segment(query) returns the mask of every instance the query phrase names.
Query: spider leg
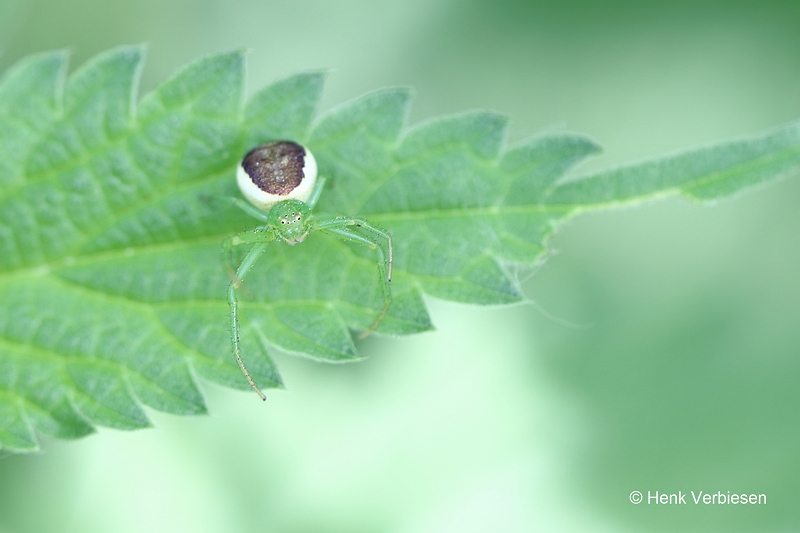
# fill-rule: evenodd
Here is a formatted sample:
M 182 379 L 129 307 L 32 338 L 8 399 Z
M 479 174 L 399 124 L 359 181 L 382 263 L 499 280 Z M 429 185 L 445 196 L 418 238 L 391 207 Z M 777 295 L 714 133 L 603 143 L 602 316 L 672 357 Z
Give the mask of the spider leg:
M 257 261 L 270 242 L 274 240 L 274 234 L 270 231 L 261 231 L 257 229 L 238 234 L 226 240 L 223 244 L 223 249 L 227 252 L 234 246 L 246 243 L 255 243 L 235 272 L 228 289 L 228 301 L 230 309 L 232 351 L 241 371 L 249 384 L 262 400 L 266 400 L 266 397 L 256 384 L 246 367 L 241 356 L 241 350 L 238 315 L 238 303 L 236 292 L 242 284 L 244 277 Z
M 360 334 L 359 338 L 363 339 L 375 330 L 385 316 L 392 301 L 390 285 L 392 276 L 393 254 L 392 238 L 388 233 L 373 226 L 361 219 L 340 217 L 329 220 L 317 222 L 316 227 L 324 232 L 346 241 L 357 243 L 375 250 L 378 255 L 378 265 L 384 304 L 378 315 L 369 328 Z M 360 230 L 362 234 L 355 232 Z
M 228 201 L 233 204 L 240 209 L 251 216 L 263 222 L 267 222 L 268 218 L 267 213 L 257 208 L 253 205 L 239 198 L 233 197 L 225 197 L 221 199 Z
M 251 230 L 240 233 L 225 239 L 222 244 L 223 257 L 226 270 L 230 279 L 237 284 L 237 288 L 241 288 L 242 280 L 238 277 L 236 272 L 237 268 L 234 262 L 233 253 L 234 247 L 242 244 L 249 243 L 268 242 L 274 240 L 274 236 L 267 226 L 260 226 Z
M 309 208 L 309 210 L 313 210 L 314 207 L 319 199 L 326 180 L 325 176 L 318 176 L 313 189 L 308 199 L 305 203 Z

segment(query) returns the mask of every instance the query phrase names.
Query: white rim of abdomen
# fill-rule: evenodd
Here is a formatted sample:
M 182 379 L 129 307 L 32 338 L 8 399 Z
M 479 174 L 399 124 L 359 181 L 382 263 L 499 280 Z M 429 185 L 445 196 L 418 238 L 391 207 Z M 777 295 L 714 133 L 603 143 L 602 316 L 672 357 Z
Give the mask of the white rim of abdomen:
M 255 184 L 243 167 L 243 161 L 237 166 L 237 184 L 243 196 L 253 205 L 263 211 L 268 212 L 272 206 L 282 201 L 293 199 L 306 202 L 312 193 L 318 174 L 316 159 L 307 147 L 300 145 L 304 148 L 303 171 L 303 177 L 299 185 L 285 195 L 273 194 L 262 190 Z

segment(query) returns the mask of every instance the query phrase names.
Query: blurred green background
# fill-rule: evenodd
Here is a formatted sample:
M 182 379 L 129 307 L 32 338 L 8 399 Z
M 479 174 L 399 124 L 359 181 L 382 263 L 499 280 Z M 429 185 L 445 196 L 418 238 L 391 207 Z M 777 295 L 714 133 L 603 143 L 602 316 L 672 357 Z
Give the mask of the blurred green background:
M 347 366 L 326 366 L 285 356 L 278 360 L 289 391 L 271 393 L 266 406 L 253 395 L 205 385 L 211 417 L 179 418 L 151 412 L 157 429 L 128 433 L 106 430 L 79 442 L 44 441 L 41 455 L 0 457 L 0 532 L 280 531 L 285 532 L 800 531 L 800 225 L 800 179 L 796 177 L 706 208 L 675 198 L 638 208 L 585 215 L 568 224 L 551 243 L 557 252 L 524 286 L 534 305 L 487 309 L 430 301 L 437 332 L 401 339 L 371 338 L 361 344 L 370 360 Z M 70 47 L 74 66 L 114 44 L 147 42 L 150 50 L 141 89 L 149 90 L 178 67 L 206 53 L 247 47 L 250 91 L 283 76 L 309 68 L 332 67 L 324 108 L 385 85 L 411 85 L 418 89 L 412 122 L 471 108 L 493 109 L 512 116 L 510 140 L 560 128 L 587 133 L 604 144 L 607 152 L 581 168 L 594 169 L 764 129 L 800 118 L 800 5 L 795 1 L 634 1 L 390 0 L 230 0 L 0 0 L 0 68 L 33 51 Z M 632 491 L 765 493 L 766 506 L 684 506 L 631 505 Z

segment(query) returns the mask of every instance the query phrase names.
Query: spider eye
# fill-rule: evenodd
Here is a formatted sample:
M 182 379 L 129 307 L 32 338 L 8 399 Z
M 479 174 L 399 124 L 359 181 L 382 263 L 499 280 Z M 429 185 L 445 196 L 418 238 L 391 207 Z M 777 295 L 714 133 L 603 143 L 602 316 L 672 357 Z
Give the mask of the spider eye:
M 264 211 L 268 211 L 275 204 L 283 200 L 296 199 L 305 202 L 310 196 L 317 178 L 317 166 L 314 156 L 308 149 L 297 143 L 290 141 L 276 141 L 257 146 L 248 152 L 237 169 L 237 183 L 242 193 L 251 204 Z

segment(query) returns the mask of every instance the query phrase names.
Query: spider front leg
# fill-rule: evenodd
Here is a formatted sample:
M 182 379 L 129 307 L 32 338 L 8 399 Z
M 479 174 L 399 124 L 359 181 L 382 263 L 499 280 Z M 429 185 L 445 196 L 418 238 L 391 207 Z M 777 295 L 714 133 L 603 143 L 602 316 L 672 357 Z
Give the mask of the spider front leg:
M 366 246 L 377 251 L 381 287 L 383 294 L 384 304 L 378 315 L 369 328 L 360 334 L 358 338 L 363 339 L 375 330 L 385 316 L 392 301 L 390 285 L 392 277 L 393 255 L 392 238 L 388 233 L 373 226 L 362 219 L 338 217 L 330 220 L 317 222 L 316 227 L 324 232 L 346 241 L 353 242 Z
M 224 240 L 222 244 L 225 267 L 231 281 L 237 281 L 236 269 L 233 259 L 233 248 L 238 245 L 243 243 L 262 242 L 264 239 L 262 234 L 268 229 L 266 225 L 235 235 Z M 265 213 L 254 206 L 238 198 L 227 196 L 220 199 L 226 201 L 242 210 L 244 212 L 262 222 L 267 223 L 268 219 L 267 213 Z M 241 280 L 239 279 L 239 285 L 241 285 Z M 274 236 L 268 239 L 273 240 Z
M 245 365 L 241 355 L 241 351 L 238 316 L 238 302 L 235 291 L 240 287 L 247 272 L 254 266 L 269 243 L 276 238 L 271 230 L 257 229 L 238 234 L 226 240 L 223 244 L 223 249 L 227 255 L 233 246 L 248 243 L 255 243 L 235 272 L 235 276 L 228 287 L 228 301 L 230 309 L 232 350 L 239 367 L 249 384 L 262 400 L 266 400 L 266 397 L 256 384 Z

